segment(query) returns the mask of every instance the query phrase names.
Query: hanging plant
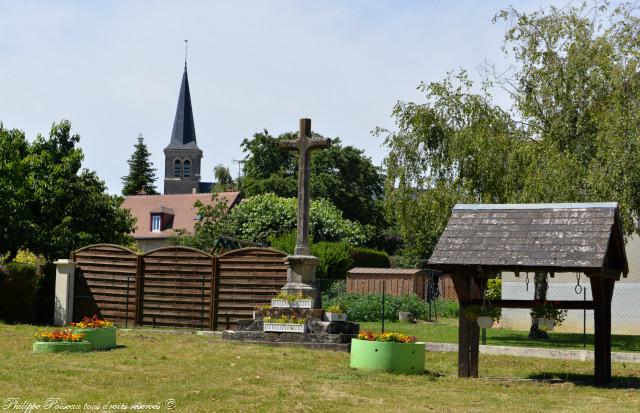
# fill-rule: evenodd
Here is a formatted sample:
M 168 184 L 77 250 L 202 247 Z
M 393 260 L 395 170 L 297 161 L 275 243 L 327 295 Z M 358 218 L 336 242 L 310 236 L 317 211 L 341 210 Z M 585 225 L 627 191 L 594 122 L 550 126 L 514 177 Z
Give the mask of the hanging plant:
M 501 314 L 501 309 L 493 306 L 490 302 L 486 302 L 480 305 L 474 304 L 464 306 L 464 316 L 470 320 L 476 320 L 480 328 L 491 328 L 496 321 L 500 320 Z
M 537 320 L 538 328 L 543 331 L 552 331 L 554 327 L 560 325 L 565 321 L 567 314 L 567 310 L 559 308 L 559 301 L 537 301 L 533 306 L 530 313 L 532 318 Z

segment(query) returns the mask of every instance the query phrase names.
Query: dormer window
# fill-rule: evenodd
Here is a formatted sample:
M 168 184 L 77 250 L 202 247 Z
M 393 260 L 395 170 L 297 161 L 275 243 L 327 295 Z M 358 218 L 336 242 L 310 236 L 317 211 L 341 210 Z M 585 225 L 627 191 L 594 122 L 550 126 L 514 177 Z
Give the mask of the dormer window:
M 151 216 L 151 228 L 152 232 L 160 232 L 161 230 L 161 215 L 159 214 L 155 214 Z
M 185 160 L 183 164 L 183 176 L 186 177 L 190 177 L 190 175 L 191 165 L 190 160 Z
M 182 175 L 182 166 L 180 160 L 175 160 L 174 165 L 174 177 L 181 177 Z

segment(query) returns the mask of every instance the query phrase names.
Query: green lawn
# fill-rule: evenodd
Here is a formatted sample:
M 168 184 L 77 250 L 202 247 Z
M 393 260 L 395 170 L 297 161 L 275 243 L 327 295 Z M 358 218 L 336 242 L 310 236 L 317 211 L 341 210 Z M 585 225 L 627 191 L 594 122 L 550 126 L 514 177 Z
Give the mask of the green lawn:
M 568 348 L 583 349 L 583 334 L 549 332 L 550 340 L 534 340 L 527 338 L 528 332 L 502 329 L 487 329 L 487 344 L 494 345 L 540 347 Z M 421 321 L 415 324 L 395 322 L 385 322 L 385 331 L 395 331 L 415 336 L 422 341 L 448 343 L 457 343 L 458 337 L 457 319 L 440 319 L 439 323 L 430 323 Z M 640 351 L 640 336 L 613 335 L 612 340 L 612 351 Z M 380 331 L 381 326 L 380 322 L 360 322 L 361 329 L 376 331 Z M 587 335 L 587 349 L 593 350 L 593 335 Z
M 364 372 L 349 369 L 349 354 L 289 347 L 269 347 L 222 341 L 216 337 L 202 337 L 189 334 L 166 334 L 136 331 L 118 333 L 120 348 L 111 351 L 82 354 L 31 354 L 31 344 L 36 327 L 0 325 L 0 400 L 19 398 L 21 402 L 42 403 L 47 398 L 60 398 L 60 403 L 75 404 L 135 403 L 159 404 L 163 412 L 166 399 L 175 399 L 176 411 L 193 412 L 455 412 L 507 411 L 511 413 L 548 411 L 575 412 L 640 412 L 640 364 L 613 364 L 615 383 L 611 388 L 597 388 L 590 385 L 593 363 L 585 362 L 490 356 L 480 357 L 481 379 L 457 379 L 456 353 L 426 353 L 427 374 L 408 376 Z M 566 379 L 562 382 L 529 380 L 554 377 Z

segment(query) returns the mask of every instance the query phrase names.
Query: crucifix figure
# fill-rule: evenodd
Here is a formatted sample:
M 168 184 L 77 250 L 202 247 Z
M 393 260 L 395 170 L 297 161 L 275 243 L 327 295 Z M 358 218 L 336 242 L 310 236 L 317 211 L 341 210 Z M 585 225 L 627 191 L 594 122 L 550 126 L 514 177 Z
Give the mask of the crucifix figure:
M 298 199 L 297 222 L 297 237 L 294 255 L 310 256 L 310 250 L 308 245 L 309 207 L 310 163 L 311 151 L 317 149 L 321 149 L 329 147 L 331 143 L 329 139 L 313 139 L 311 136 L 311 119 L 300 119 L 300 129 L 298 138 L 295 140 L 284 141 L 280 142 L 280 148 L 287 150 L 296 150 L 299 152 L 298 173 Z

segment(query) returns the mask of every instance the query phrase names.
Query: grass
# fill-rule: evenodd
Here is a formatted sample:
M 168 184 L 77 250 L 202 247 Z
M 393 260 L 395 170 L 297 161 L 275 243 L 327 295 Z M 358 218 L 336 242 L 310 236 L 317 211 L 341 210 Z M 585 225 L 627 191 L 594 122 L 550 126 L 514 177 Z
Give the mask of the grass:
M 494 345 L 561 348 L 574 349 L 583 349 L 583 335 L 574 333 L 549 333 L 550 340 L 535 340 L 527 338 L 528 332 L 502 329 L 487 329 L 487 344 Z M 458 337 L 457 319 L 440 319 L 438 323 L 431 323 L 420 321 L 415 324 L 396 322 L 385 322 L 385 331 L 394 331 L 415 336 L 422 341 L 448 343 L 457 343 Z M 612 335 L 612 351 L 640 351 L 640 336 Z M 360 322 L 361 329 L 375 331 L 380 331 L 381 322 Z M 587 335 L 587 349 L 593 350 L 593 335 Z
M 585 362 L 490 356 L 483 355 L 480 360 L 481 379 L 458 379 L 455 353 L 426 353 L 426 374 L 414 376 L 396 375 L 350 370 L 348 354 L 288 347 L 269 347 L 222 341 L 216 337 L 136 331 L 118 333 L 119 348 L 111 351 L 82 354 L 31 354 L 31 343 L 37 327 L 0 325 L 0 401 L 13 396 L 23 402 L 42 403 L 47 397 L 59 398 L 61 403 L 77 405 L 131 404 L 136 402 L 163 406 L 167 399 L 175 399 L 176 411 L 193 412 L 453 412 L 500 411 L 519 412 L 557 411 L 568 412 L 640 411 L 640 365 L 614 363 L 615 384 L 609 388 L 597 388 L 590 385 L 593 363 Z M 566 379 L 560 382 L 537 381 L 554 377 Z

